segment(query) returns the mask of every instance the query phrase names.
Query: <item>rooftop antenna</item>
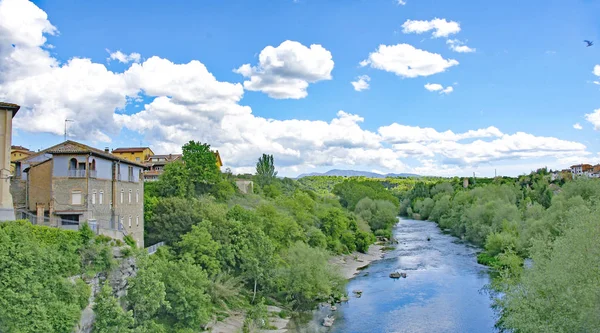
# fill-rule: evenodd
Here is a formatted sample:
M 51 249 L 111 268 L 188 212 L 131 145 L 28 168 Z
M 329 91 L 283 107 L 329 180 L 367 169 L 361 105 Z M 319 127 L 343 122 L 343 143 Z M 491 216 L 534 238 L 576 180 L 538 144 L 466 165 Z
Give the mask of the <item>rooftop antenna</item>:
M 67 123 L 70 122 L 74 122 L 74 120 L 69 119 L 65 119 L 64 136 L 64 141 L 67 141 Z

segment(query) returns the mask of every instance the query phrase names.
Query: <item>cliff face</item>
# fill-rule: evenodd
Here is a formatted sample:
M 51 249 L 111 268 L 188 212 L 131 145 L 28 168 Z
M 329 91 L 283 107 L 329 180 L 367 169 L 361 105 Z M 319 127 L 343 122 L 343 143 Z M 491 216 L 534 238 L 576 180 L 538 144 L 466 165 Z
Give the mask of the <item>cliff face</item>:
M 74 333 L 91 333 L 95 317 L 93 310 L 93 307 L 96 295 L 100 292 L 101 286 L 105 283 L 109 283 L 113 290 L 114 296 L 120 298 L 126 295 L 128 284 L 128 279 L 135 276 L 137 271 L 136 261 L 134 256 L 124 258 L 119 248 L 115 248 L 113 251 L 113 257 L 118 263 L 117 267 L 108 274 L 104 273 L 100 273 L 86 281 L 91 288 L 91 292 L 88 304 L 82 312 L 79 324 L 74 328 Z

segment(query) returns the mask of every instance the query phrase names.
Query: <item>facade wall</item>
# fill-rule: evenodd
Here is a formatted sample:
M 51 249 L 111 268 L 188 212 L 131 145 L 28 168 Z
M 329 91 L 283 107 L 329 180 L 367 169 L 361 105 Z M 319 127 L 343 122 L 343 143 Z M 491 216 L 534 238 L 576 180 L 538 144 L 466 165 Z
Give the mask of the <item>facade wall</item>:
M 89 217 L 96 220 L 99 226 L 104 229 L 116 228 L 116 224 L 112 220 L 112 179 L 89 179 L 89 192 L 86 201 L 89 212 Z
M 87 178 L 74 178 L 54 177 L 53 179 L 52 186 L 54 202 L 54 210 L 59 213 L 66 211 L 74 212 L 72 214 L 81 214 L 79 221 L 83 222 L 91 218 L 91 217 L 87 209 L 88 189 Z M 72 191 L 81 191 L 81 204 L 74 204 L 72 201 Z
M 152 151 L 149 149 L 145 149 L 145 150 L 137 152 L 119 152 L 117 153 L 113 152 L 112 154 L 120 158 L 128 160 L 133 162 L 142 163 L 151 155 L 152 155 Z
M 52 200 L 52 175 L 53 161 L 48 161 L 30 168 L 29 172 L 28 197 L 27 199 L 30 211 L 35 211 L 38 204 L 44 204 L 44 208 L 49 208 Z
M 116 183 L 116 201 L 114 205 L 116 217 L 121 221 L 127 234 L 131 235 L 136 241 L 139 246 L 144 246 L 144 204 L 143 195 L 144 191 L 143 182 L 125 182 L 121 181 Z M 129 219 L 131 216 L 131 227 L 129 224 Z M 128 199 L 131 192 L 131 201 Z M 121 192 L 123 200 L 121 202 Z
M 15 179 L 14 177 L 11 181 L 10 189 L 13 199 L 13 203 L 15 208 L 27 208 L 26 204 L 27 202 L 27 182 L 22 179 Z
M 108 160 L 98 157 L 93 156 L 93 160 L 95 160 L 96 168 L 96 174 L 97 172 L 96 178 L 99 179 L 111 180 L 113 178 L 112 171 L 113 161 Z

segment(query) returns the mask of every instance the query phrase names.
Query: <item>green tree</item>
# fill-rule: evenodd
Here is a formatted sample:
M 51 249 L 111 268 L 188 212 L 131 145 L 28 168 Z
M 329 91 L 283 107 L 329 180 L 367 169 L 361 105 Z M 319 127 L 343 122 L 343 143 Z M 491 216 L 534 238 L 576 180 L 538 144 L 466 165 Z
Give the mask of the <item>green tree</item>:
M 189 175 L 189 179 L 191 182 L 196 193 L 200 194 L 209 192 L 213 186 L 219 181 L 221 177 L 215 154 L 210 149 L 210 145 L 194 141 L 191 141 L 182 147 L 183 153 L 183 157 L 182 158 Z
M 158 310 L 163 306 L 168 308 L 169 306 L 165 299 L 166 296 L 165 285 L 161 280 L 161 275 L 148 259 L 138 259 L 139 269 L 135 277 L 129 279 L 129 286 L 126 298 L 128 302 L 129 306 L 132 310 L 136 325 L 146 325 L 146 323 L 156 317 Z
M 217 254 L 221 246 L 218 242 L 214 241 L 209 231 L 210 226 L 210 222 L 205 219 L 201 225 L 196 225 L 192 226 L 192 230 L 188 233 L 182 236 L 182 240 L 177 245 L 179 252 L 181 256 L 189 256 L 193 259 L 194 263 L 200 266 L 207 272 L 209 276 L 214 276 L 220 272 L 220 264 L 217 258 Z
M 315 302 L 321 300 L 326 300 L 330 295 L 342 293 L 345 283 L 343 279 L 328 262 L 328 255 L 324 250 L 312 248 L 302 242 L 298 242 L 289 248 L 283 256 L 285 263 L 285 267 L 279 273 L 285 287 L 282 291 L 295 309 L 304 310 L 311 309 Z
M 126 333 L 131 332 L 134 321 L 131 311 L 125 312 L 121 307 L 117 299 L 112 294 L 112 288 L 106 283 L 101 289 L 100 293 L 97 295 L 93 309 L 95 314 L 93 330 L 94 333 Z
M 261 186 L 268 185 L 276 178 L 277 174 L 275 170 L 274 161 L 273 155 L 263 154 L 258 160 L 256 167 L 256 175 L 258 183 Z
M 195 199 L 189 199 L 173 197 L 171 198 L 160 198 L 155 205 L 150 219 L 145 222 L 145 244 L 153 244 L 164 241 L 169 244 L 173 244 L 179 240 L 180 236 L 190 231 L 193 225 L 198 223 L 202 220 L 202 216 L 199 210 L 199 202 Z
M 157 191 L 162 197 L 180 197 L 184 198 L 190 196 L 192 192 L 192 184 L 190 180 L 190 174 L 186 166 L 182 161 L 176 161 L 167 164 L 156 185 Z

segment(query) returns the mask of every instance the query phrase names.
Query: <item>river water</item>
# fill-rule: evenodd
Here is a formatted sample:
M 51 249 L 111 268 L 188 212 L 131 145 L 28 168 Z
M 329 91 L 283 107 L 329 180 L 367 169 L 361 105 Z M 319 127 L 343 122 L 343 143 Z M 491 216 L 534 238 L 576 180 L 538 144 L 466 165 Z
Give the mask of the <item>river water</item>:
M 435 223 L 431 222 L 401 219 L 394 231 L 395 237 L 399 242 L 395 250 L 387 252 L 383 259 L 374 262 L 348 283 L 349 302 L 338 306 L 338 310 L 332 313 L 336 319 L 332 328 L 325 331 L 339 333 L 354 332 L 432 332 L 482 333 L 495 332 L 494 327 L 495 318 L 489 295 L 483 288 L 490 282 L 487 268 L 476 263 L 476 249 L 441 231 Z M 394 271 L 405 272 L 408 276 L 397 280 L 389 278 L 389 274 Z M 311 323 L 304 331 L 324 331 L 316 322 L 319 318 Z M 325 308 L 316 312 L 321 318 L 330 312 Z M 363 290 L 362 296 L 358 298 L 353 295 L 352 290 Z

